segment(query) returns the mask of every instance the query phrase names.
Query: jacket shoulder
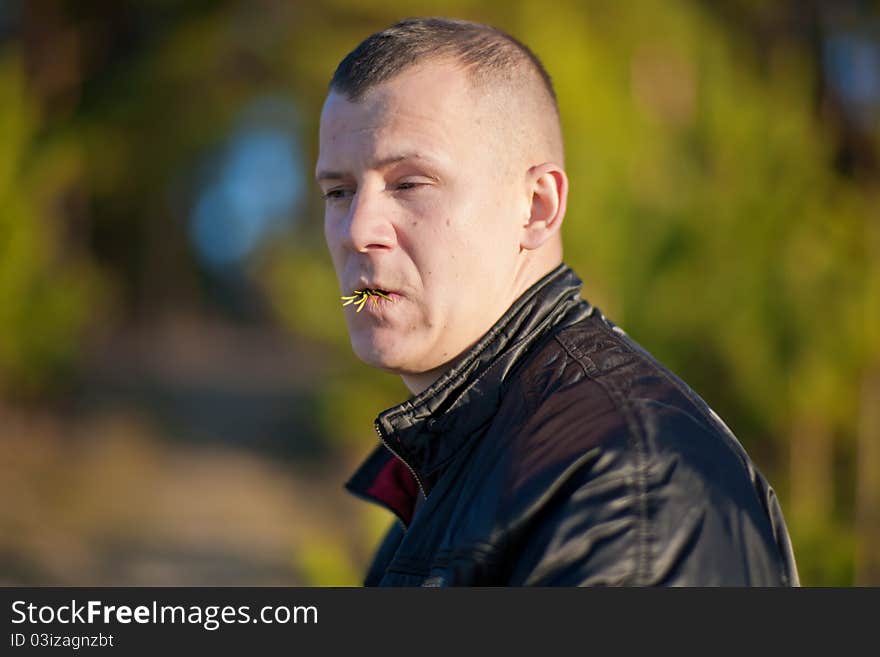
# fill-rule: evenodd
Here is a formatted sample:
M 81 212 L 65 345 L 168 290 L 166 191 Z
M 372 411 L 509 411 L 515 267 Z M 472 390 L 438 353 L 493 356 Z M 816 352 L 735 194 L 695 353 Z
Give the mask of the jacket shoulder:
M 542 441 L 551 440 L 558 459 L 569 463 L 595 447 L 615 445 L 641 451 L 644 457 L 667 451 L 687 451 L 695 446 L 702 452 L 728 465 L 735 465 L 747 471 L 752 462 L 730 429 L 694 390 L 600 313 L 596 312 L 589 317 L 556 333 L 527 359 L 512 385 L 499 415 L 521 417 L 519 429 L 512 434 L 526 452 L 535 449 Z M 518 413 L 512 409 L 516 404 L 524 407 Z M 687 437 L 685 441 L 675 440 L 676 435 Z
M 530 536 L 517 562 L 531 565 L 514 569 L 514 579 L 524 583 L 602 583 L 777 584 L 791 581 L 791 566 L 785 565 L 787 537 L 772 491 L 728 428 L 693 390 L 598 312 L 554 335 L 523 366 L 505 402 L 523 421 L 508 434 L 502 459 L 505 475 L 503 514 L 511 531 Z M 558 557 L 562 554 L 581 554 L 569 562 Z

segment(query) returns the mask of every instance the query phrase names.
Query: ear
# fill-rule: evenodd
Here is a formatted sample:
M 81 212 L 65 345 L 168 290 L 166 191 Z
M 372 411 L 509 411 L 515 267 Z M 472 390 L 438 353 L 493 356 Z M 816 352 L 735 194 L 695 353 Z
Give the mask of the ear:
M 559 165 L 552 163 L 545 163 L 530 168 L 528 172 L 528 186 L 531 197 L 530 213 L 520 239 L 521 249 L 531 250 L 539 248 L 553 236 L 558 234 L 565 214 L 567 200 L 568 182 L 565 172 Z

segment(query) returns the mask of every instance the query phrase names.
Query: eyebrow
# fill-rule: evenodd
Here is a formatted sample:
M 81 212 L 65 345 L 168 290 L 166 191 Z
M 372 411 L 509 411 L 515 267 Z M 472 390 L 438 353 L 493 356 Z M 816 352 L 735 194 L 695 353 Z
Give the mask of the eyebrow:
M 372 168 L 377 169 L 383 169 L 399 162 L 412 159 L 433 162 L 433 158 L 418 152 L 404 152 L 406 153 L 395 154 L 381 159 L 372 164 Z M 326 170 L 321 170 L 316 173 L 316 180 L 319 182 L 327 180 L 338 180 L 346 177 L 346 173 L 338 171 Z

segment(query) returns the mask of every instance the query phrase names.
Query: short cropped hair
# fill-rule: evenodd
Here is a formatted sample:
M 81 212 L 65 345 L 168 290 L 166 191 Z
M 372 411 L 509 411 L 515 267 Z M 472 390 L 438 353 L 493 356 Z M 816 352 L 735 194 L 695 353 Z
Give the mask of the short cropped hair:
M 511 81 L 520 75 L 524 66 L 539 78 L 551 104 L 558 116 L 558 105 L 551 78 L 537 56 L 525 45 L 510 35 L 495 27 L 475 22 L 444 18 L 430 17 L 404 19 L 364 40 L 340 62 L 330 82 L 330 90 L 345 94 L 350 101 L 356 102 L 370 89 L 392 78 L 410 66 L 446 57 L 458 62 L 477 80 L 505 79 Z

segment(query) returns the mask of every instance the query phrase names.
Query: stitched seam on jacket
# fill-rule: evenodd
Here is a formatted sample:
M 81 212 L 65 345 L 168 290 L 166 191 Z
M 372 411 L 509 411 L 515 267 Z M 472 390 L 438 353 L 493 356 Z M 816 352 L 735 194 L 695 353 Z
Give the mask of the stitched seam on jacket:
M 568 344 L 556 335 L 557 340 L 575 361 L 580 364 L 586 374 L 596 383 L 602 387 L 624 416 L 635 446 L 636 462 L 634 481 L 640 518 L 639 518 L 637 538 L 637 561 L 635 577 L 635 585 L 645 585 L 649 579 L 651 557 L 650 552 L 650 532 L 648 526 L 647 487 L 647 439 L 632 405 L 619 388 L 610 380 L 603 380 L 603 376 L 595 376 L 599 371 L 593 360 L 575 344 Z
M 419 577 L 425 577 L 430 574 L 430 570 L 426 569 L 422 570 L 409 570 L 404 568 L 400 568 L 395 566 L 390 566 L 386 571 L 386 573 L 393 573 L 397 574 L 414 576 Z
M 652 366 L 656 373 L 669 383 L 694 405 L 710 427 L 718 430 L 718 418 L 714 417 L 714 412 L 705 400 L 683 380 L 661 363 L 649 352 L 630 336 L 626 334 L 621 335 L 616 333 L 605 325 L 601 323 L 598 328 L 611 337 L 625 349 L 634 355 L 642 357 Z M 719 433 L 732 440 L 739 448 L 743 448 L 730 428 L 725 425 Z M 746 463 L 743 463 L 744 467 L 748 467 Z M 720 424 L 724 424 L 723 419 Z M 738 453 L 738 458 L 742 459 Z
M 452 548 L 446 548 L 439 551 L 430 559 L 423 559 L 403 557 L 398 559 L 388 568 L 389 572 L 422 576 L 428 574 L 437 568 L 444 568 L 456 561 L 469 561 L 483 565 L 490 565 L 498 558 L 499 548 L 494 544 L 482 541 L 475 541 L 464 546 Z

